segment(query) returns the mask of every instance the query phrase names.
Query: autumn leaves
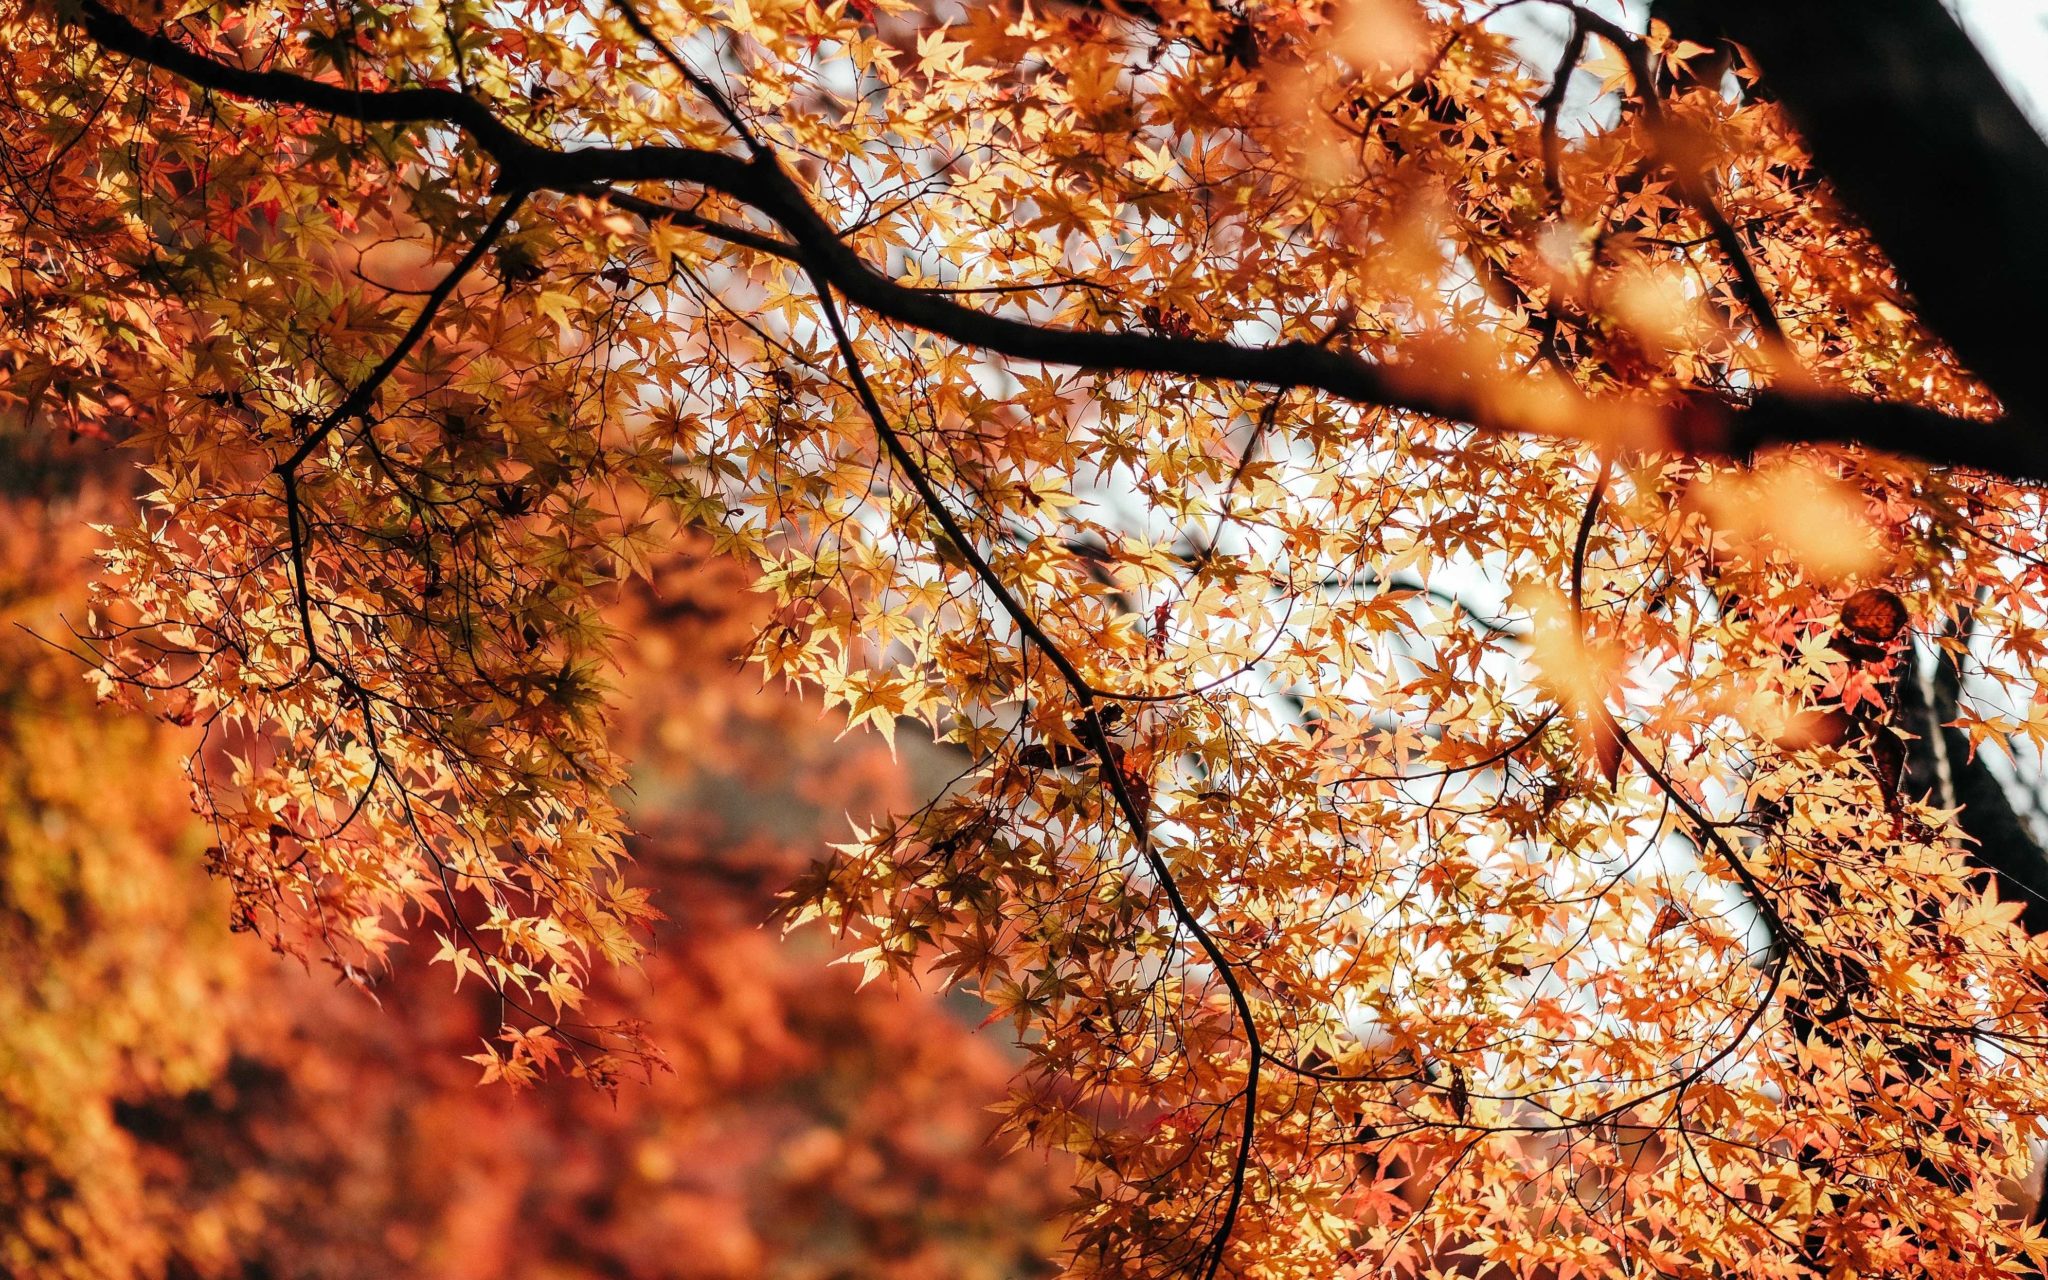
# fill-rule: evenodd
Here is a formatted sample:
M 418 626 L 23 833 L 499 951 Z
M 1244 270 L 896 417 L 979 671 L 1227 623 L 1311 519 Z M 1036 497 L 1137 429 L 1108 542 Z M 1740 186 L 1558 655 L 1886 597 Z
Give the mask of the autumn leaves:
M 959 751 L 959 777 L 928 805 L 861 831 L 800 885 L 794 906 L 870 967 L 964 984 L 1017 1026 L 1029 1066 L 1004 1122 L 1080 1160 L 1075 1272 L 1320 1277 L 1340 1266 L 1424 1273 L 1450 1254 L 1619 1277 L 1646 1256 L 1705 1275 L 1788 1271 L 1811 1224 L 1986 1242 L 1956 1276 L 2031 1243 L 1998 1209 L 2047 1100 L 2041 946 L 1978 901 L 1951 817 L 1899 786 L 1888 693 L 1927 647 L 1993 654 L 2030 709 L 1957 708 L 1980 741 L 2043 732 L 2040 494 L 1980 476 L 1803 443 L 1899 443 L 1936 462 L 1988 457 L 1981 395 L 1914 318 L 1871 242 L 1811 198 L 1812 174 L 1769 102 L 1674 72 L 1698 51 L 1546 3 L 1607 66 L 1535 65 L 1504 30 L 1409 4 L 1174 6 L 1087 15 L 975 7 L 948 26 L 909 7 L 759 3 L 659 13 L 568 1 L 476 13 L 460 40 L 414 13 L 355 8 L 352 44 L 296 0 L 171 30 L 94 2 L 9 20 L 23 92 L 53 126 L 8 133 L 14 152 L 121 209 L 53 319 L 101 342 L 82 379 L 116 387 L 155 469 L 147 523 L 116 536 L 107 606 L 124 624 L 107 656 L 134 690 L 161 673 L 215 736 L 198 760 L 224 857 L 286 941 L 376 964 L 424 926 L 452 973 L 502 996 L 507 1019 L 480 1065 L 518 1083 L 563 1066 L 608 1082 L 651 1051 L 635 1030 L 578 1023 L 592 972 L 635 959 L 655 905 L 626 885 L 624 791 L 604 672 L 630 646 L 599 606 L 682 529 L 745 568 L 771 609 L 751 654 L 769 675 L 820 691 L 844 726 L 921 730 Z M 1961 1179 L 1933 1184 L 1891 1153 L 1952 1132 L 1922 1096 L 1925 1026 L 1958 1056 L 1949 1097 L 1971 1119 Z M 1781 999 L 1860 963 L 1827 1043 L 1810 1045 Z M 374 241 L 409 243 L 434 270 L 394 280 L 358 268 Z M 1396 1212 L 1366 1165 L 1431 1170 L 1432 1190 Z M 146 331 L 91 302 L 122 289 L 150 299 Z M 194 194 L 195 155 L 234 199 Z M 1819 1173 L 1797 1155 L 1825 1132 L 1835 1154 Z

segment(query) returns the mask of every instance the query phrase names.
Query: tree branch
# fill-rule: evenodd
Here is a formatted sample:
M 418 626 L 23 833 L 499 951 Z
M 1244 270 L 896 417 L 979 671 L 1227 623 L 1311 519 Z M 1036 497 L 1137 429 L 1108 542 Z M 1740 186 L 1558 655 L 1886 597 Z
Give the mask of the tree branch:
M 796 181 L 770 154 L 745 159 L 725 153 L 662 145 L 556 149 L 528 139 L 478 101 L 453 90 L 422 88 L 362 92 L 284 72 L 247 70 L 194 52 L 165 35 L 146 33 L 94 0 L 79 0 L 74 20 L 102 47 L 159 67 L 205 88 L 366 122 L 441 124 L 463 128 L 501 167 L 504 186 L 572 192 L 609 182 L 682 182 L 696 184 L 748 204 L 777 223 L 801 251 L 809 271 L 829 281 L 848 301 L 885 318 L 1004 356 L 1104 373 L 1155 374 L 1318 391 L 1348 402 L 1466 423 L 1491 431 L 1621 441 L 1632 448 L 1739 457 L 1770 445 L 1853 443 L 1941 466 L 1961 466 L 2030 482 L 2048 482 L 2048 434 L 2017 425 L 1981 423 L 1918 407 L 1823 394 L 1762 392 L 1744 404 L 1697 392 L 1673 404 L 1589 399 L 1566 387 L 1533 401 L 1484 382 L 1453 378 L 1426 367 L 1382 365 L 1302 340 L 1259 348 L 1212 340 L 1056 328 L 971 308 L 942 295 L 902 285 L 873 268 L 814 207 Z
M 823 275 L 813 268 L 812 279 L 829 330 L 847 366 L 849 381 L 885 452 L 1015 626 L 1051 662 L 1083 712 L 1079 724 L 1096 753 L 1098 769 L 1142 859 L 1164 892 L 1174 919 L 1191 934 L 1223 985 L 1246 1040 L 1247 1077 L 1242 1095 L 1243 1117 L 1226 1202 L 1219 1224 L 1195 1264 L 1201 1280 L 1215 1280 L 1243 1203 L 1256 1130 L 1261 1072 L 1268 1055 L 1246 991 L 1233 965 L 1206 925 L 1185 900 L 1172 869 L 1152 839 L 1148 815 L 1120 767 L 1097 701 L 1099 694 L 1071 660 L 1047 634 L 983 556 L 889 420 L 872 387 Z

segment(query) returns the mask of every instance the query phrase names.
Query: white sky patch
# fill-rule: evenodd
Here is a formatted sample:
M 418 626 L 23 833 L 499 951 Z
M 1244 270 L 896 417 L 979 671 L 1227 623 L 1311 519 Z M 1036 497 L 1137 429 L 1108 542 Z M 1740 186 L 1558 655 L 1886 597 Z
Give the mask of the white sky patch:
M 2048 0 L 1943 0 L 1969 33 L 2018 104 L 2044 135 L 2048 135 Z

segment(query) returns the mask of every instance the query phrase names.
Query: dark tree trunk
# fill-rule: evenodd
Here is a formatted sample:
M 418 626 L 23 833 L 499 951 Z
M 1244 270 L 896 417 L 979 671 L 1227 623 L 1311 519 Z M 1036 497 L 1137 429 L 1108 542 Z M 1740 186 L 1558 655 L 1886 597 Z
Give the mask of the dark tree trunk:
M 1917 299 L 1919 314 L 2016 415 L 2048 422 L 2048 365 L 2039 358 L 2039 335 L 2048 331 L 2048 240 L 2040 232 L 2048 207 L 2048 147 L 1970 40 L 1938 0 L 1658 0 L 1652 11 L 1678 34 L 1700 40 L 1731 39 L 1750 50 L 1762 72 L 1765 91 L 1783 104 L 1845 205 L 1874 235 Z
M 1901 728 L 1918 736 L 1908 744 L 1905 787 L 1908 793 L 1942 805 L 1961 805 L 1959 824 L 1972 841 L 1967 854 L 2000 898 L 2023 905 L 2022 925 L 2033 935 L 2048 933 L 2048 856 L 2034 838 L 2000 781 L 1980 758 L 1973 758 L 1966 733 L 1948 724 L 1957 717 L 1960 680 L 1954 661 L 1939 657 L 1930 672 L 1902 681 L 1896 720 Z

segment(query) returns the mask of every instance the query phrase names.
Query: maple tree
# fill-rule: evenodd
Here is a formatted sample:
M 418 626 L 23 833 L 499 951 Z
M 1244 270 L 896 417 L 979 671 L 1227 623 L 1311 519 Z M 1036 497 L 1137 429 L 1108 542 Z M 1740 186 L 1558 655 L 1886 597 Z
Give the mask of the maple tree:
M 1645 32 L 1562 0 L 946 7 L 801 1 L 144 6 L 101 0 L 6 0 L 6 408 L 48 430 L 119 438 L 141 452 L 154 485 L 143 518 L 114 529 L 90 643 L 102 689 L 200 731 L 193 790 L 240 923 L 367 986 L 408 935 L 504 1009 L 482 1074 L 523 1085 L 557 1068 L 607 1084 L 659 1064 L 660 1038 L 590 995 L 601 971 L 638 962 L 659 909 L 624 860 L 626 768 L 606 674 L 644 635 L 604 615 L 614 588 L 683 536 L 743 565 L 772 606 L 752 658 L 893 740 L 906 720 L 963 754 L 963 773 L 934 800 L 865 826 L 792 887 L 790 917 L 827 921 L 869 973 L 925 974 L 977 992 L 1029 1052 L 1005 1126 L 1080 1161 L 1066 1263 L 1077 1274 L 1291 1276 L 1489 1263 L 1518 1274 L 2008 1274 L 2044 1249 L 2021 1192 L 2048 1105 L 2041 857 L 1984 787 L 1977 748 L 2048 742 L 2033 312 L 2047 151 L 1934 0 L 1858 6 L 1662 5 Z M 1513 22 L 1536 12 L 1559 23 L 1549 58 Z

